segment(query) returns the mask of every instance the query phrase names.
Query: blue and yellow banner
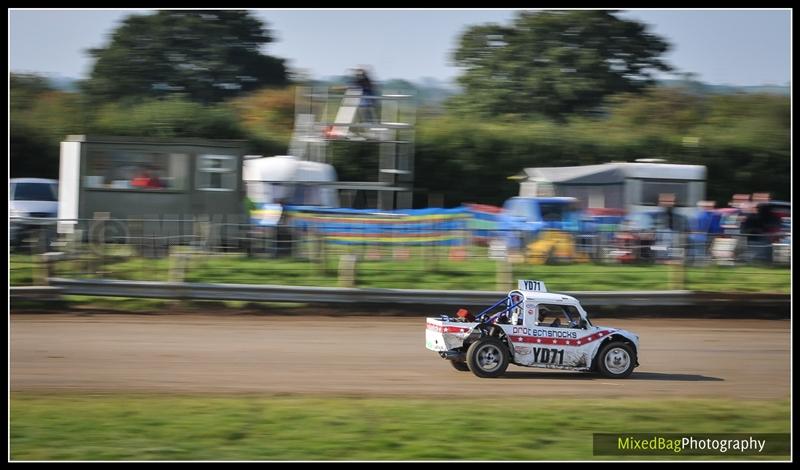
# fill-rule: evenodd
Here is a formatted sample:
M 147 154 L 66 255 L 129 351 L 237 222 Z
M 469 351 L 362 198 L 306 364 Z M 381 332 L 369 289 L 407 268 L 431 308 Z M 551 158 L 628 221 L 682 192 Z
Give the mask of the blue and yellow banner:
M 292 226 L 296 229 L 314 231 L 323 235 L 327 241 L 338 244 L 381 245 L 447 245 L 451 246 L 467 244 L 470 214 L 465 208 L 444 209 L 440 208 L 386 211 L 349 209 L 325 209 L 302 206 L 287 206 L 285 210 Z

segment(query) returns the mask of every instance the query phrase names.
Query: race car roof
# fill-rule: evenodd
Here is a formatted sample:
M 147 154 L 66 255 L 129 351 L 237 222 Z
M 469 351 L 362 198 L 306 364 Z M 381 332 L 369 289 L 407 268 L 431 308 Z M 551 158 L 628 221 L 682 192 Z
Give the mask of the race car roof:
M 516 292 L 520 292 L 525 296 L 526 302 L 531 301 L 537 303 L 547 302 L 564 303 L 577 304 L 580 302 L 575 298 L 568 295 L 556 293 L 547 293 L 531 291 L 526 291 L 516 290 Z

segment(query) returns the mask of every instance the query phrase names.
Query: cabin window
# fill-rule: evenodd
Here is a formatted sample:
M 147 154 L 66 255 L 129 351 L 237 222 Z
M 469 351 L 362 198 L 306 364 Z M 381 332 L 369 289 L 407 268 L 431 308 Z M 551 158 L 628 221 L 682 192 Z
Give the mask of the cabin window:
M 208 191 L 235 191 L 237 182 L 236 173 L 236 157 L 228 155 L 201 155 L 198 157 L 197 174 L 197 189 Z
M 163 190 L 186 190 L 188 155 L 171 153 L 123 150 L 108 150 L 92 149 L 87 152 L 87 167 L 83 182 L 83 187 L 93 189 L 130 190 L 158 191 Z

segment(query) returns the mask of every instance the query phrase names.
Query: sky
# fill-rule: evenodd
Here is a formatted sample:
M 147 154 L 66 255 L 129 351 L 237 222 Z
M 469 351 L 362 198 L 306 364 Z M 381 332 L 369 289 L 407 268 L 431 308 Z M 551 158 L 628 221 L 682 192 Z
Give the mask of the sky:
M 290 67 L 300 69 L 316 79 L 346 74 L 348 69 L 362 65 L 370 66 L 376 80 L 394 78 L 418 80 L 426 76 L 451 82 L 460 71 L 452 64 L 451 55 L 460 34 L 471 25 L 493 22 L 509 24 L 516 13 L 510 10 L 254 10 L 255 14 L 267 23 L 277 40 L 264 48 L 265 53 L 287 59 Z M 674 46 L 665 58 L 680 71 L 696 74 L 696 78 L 707 83 L 738 86 L 771 85 L 788 85 L 791 79 L 791 10 L 625 10 L 619 16 L 648 23 L 651 31 L 667 39 Z M 31 72 L 71 78 L 86 78 L 92 63 L 85 50 L 106 45 L 110 34 L 123 18 L 134 13 L 147 13 L 149 10 L 9 10 L 9 69 L 14 72 Z

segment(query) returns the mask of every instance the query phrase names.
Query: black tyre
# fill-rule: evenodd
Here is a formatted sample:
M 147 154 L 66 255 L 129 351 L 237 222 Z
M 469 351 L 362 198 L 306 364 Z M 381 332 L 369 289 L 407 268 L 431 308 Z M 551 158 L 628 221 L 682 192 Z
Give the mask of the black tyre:
M 597 357 L 597 369 L 603 375 L 610 378 L 626 378 L 631 374 L 637 363 L 637 360 L 635 352 L 630 344 L 616 341 L 617 342 L 611 342 L 601 347 Z
M 454 369 L 460 371 L 468 371 L 470 370 L 467 364 L 463 361 L 449 360 L 449 361 Z
M 467 364 L 469 368 L 476 376 L 484 378 L 493 378 L 502 375 L 508 367 L 509 359 L 509 354 L 506 345 L 497 338 L 487 337 L 481 339 L 469 346 L 467 353 Z

